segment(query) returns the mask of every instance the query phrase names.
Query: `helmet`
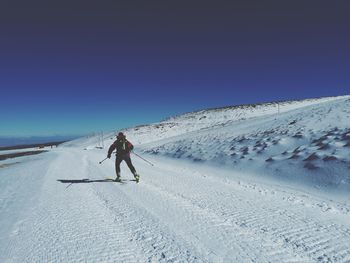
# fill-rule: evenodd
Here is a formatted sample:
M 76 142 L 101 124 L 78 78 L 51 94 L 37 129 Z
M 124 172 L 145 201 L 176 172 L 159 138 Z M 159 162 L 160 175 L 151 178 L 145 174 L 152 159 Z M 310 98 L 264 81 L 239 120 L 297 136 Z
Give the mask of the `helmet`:
M 118 140 L 119 139 L 127 137 L 121 132 L 119 132 L 117 136 Z

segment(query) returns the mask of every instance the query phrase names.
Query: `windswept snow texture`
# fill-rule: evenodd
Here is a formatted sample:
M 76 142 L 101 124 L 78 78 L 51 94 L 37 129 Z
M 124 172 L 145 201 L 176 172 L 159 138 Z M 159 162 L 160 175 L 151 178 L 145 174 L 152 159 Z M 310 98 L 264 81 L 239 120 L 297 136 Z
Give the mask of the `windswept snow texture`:
M 206 110 L 175 117 L 160 123 L 124 130 L 127 136 L 135 145 L 135 151 L 156 165 L 151 166 L 136 156 L 132 156 L 135 167 L 141 175 L 141 182 L 136 184 L 125 163 L 122 164 L 122 182 L 117 183 L 107 178 L 114 177 L 114 161 L 107 159 L 101 166 L 98 162 L 105 158 L 107 149 L 96 149 L 102 143 L 99 136 L 78 139 L 42 154 L 0 161 L 0 262 L 350 262 L 350 207 L 349 203 L 350 96 L 280 103 L 279 110 L 276 103 Z M 104 144 L 109 145 L 113 140 L 114 133 L 105 134 Z
M 284 180 L 297 181 L 317 187 L 333 188 L 350 192 L 350 97 L 336 97 L 323 99 L 281 103 L 279 113 L 276 104 L 270 104 L 246 106 L 203 111 L 174 118 L 171 122 L 165 122 L 148 127 L 133 130 L 128 133 L 135 139 L 151 132 L 155 138 L 164 138 L 142 146 L 142 150 L 146 153 L 190 160 L 197 162 L 208 162 L 222 166 L 227 166 L 234 170 L 254 173 L 259 176 L 269 175 Z M 168 135 L 173 130 L 179 130 L 176 136 L 166 138 L 164 134 Z

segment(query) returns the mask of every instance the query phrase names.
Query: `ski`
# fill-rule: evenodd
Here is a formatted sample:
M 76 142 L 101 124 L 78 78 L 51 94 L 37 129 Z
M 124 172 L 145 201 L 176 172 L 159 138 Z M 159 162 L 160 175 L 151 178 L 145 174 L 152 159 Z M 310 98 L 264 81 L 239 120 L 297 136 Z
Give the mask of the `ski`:
M 106 181 L 107 180 L 120 183 L 125 183 L 127 181 L 136 181 L 134 182 L 139 183 L 139 181 L 140 177 L 138 176 L 136 177 L 135 178 L 135 179 L 128 180 L 124 179 L 121 179 L 117 180 L 116 178 L 110 177 L 106 177 Z
M 123 182 L 122 179 L 118 179 L 118 181 L 116 178 L 110 177 L 106 177 L 106 179 L 112 181 L 117 182 L 121 182 L 119 183 Z

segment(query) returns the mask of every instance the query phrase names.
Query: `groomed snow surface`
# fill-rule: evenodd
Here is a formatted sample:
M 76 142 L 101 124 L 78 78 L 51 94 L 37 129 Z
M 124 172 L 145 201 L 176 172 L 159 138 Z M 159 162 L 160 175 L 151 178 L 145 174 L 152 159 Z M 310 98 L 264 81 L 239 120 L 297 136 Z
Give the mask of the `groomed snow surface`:
M 137 170 L 141 175 L 140 183 L 135 183 L 126 165 L 122 164 L 122 183 L 117 183 L 107 179 L 115 176 L 113 160 L 100 161 L 105 158 L 107 149 L 95 149 L 100 140 L 98 136 L 78 139 L 39 155 L 0 161 L 0 262 L 350 262 L 350 97 L 340 97 L 302 101 L 243 106 L 201 111 L 174 117 L 159 123 L 127 129 L 125 133 L 135 145 L 135 151 L 155 165 L 150 165 L 133 154 L 132 159 Z M 105 145 L 112 143 L 114 133 L 105 135 Z

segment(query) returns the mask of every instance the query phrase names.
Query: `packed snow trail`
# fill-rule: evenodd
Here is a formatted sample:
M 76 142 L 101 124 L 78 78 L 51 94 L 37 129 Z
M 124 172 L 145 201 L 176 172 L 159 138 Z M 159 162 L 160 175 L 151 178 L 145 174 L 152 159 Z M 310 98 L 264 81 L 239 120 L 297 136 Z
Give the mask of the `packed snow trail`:
M 342 202 L 285 187 L 267 183 L 254 183 L 247 177 L 220 169 L 203 168 L 197 164 L 185 165 L 178 161 L 152 157 L 155 168 L 134 157 L 135 168 L 142 174 L 140 184 L 131 181 L 132 176 L 124 163 L 122 167 L 123 183 L 112 182 L 105 179 L 114 175 L 114 163 L 110 159 L 101 165 L 97 164 L 106 155 L 99 150 L 86 151 L 73 148 L 59 148 L 19 167 L 13 166 L 2 170 L 1 212 L 0 223 L 8 228 L 2 230 L 0 258 L 1 262 L 134 262 L 327 262 L 350 262 L 350 207 Z

